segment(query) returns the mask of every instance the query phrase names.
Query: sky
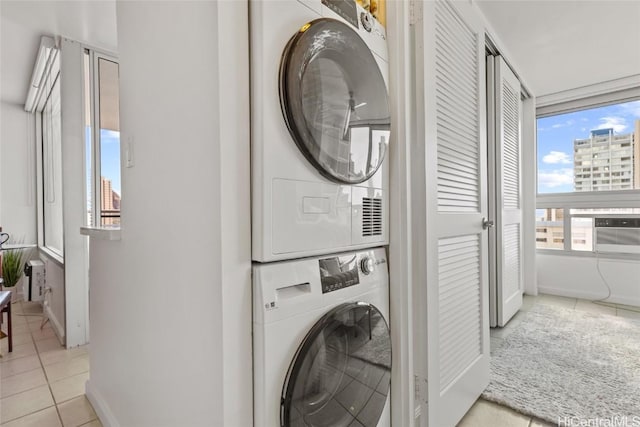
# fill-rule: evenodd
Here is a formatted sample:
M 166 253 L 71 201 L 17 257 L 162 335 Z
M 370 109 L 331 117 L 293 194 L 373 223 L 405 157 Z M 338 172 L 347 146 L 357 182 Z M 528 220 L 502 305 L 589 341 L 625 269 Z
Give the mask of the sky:
M 101 175 L 112 181 L 112 190 L 121 195 L 120 166 L 120 137 L 119 132 L 105 129 L 101 129 Z M 91 131 L 90 127 L 86 127 L 85 137 L 88 144 L 90 144 L 91 138 Z M 86 162 L 90 165 L 90 148 L 88 145 Z M 87 178 L 90 180 L 90 173 Z M 90 182 L 87 183 L 90 187 Z
M 617 135 L 633 133 L 635 120 L 640 119 L 640 100 L 543 118 L 537 120 L 537 135 L 538 193 L 551 193 L 570 192 L 574 191 L 573 182 L 573 140 L 578 139 L 584 139 L 590 137 L 590 130 L 612 128 Z
M 101 166 L 101 175 L 112 181 L 112 190 L 121 195 L 120 170 L 120 134 L 116 131 L 101 129 L 101 155 L 102 159 Z

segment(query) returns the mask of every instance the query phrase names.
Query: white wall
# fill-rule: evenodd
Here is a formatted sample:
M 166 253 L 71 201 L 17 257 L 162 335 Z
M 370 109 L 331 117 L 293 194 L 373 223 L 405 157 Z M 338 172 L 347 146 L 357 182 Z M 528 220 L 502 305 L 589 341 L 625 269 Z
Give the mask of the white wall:
M 222 288 L 222 324 L 217 326 L 222 327 L 223 369 L 223 383 L 218 385 L 224 390 L 222 426 L 251 426 L 253 419 L 252 394 L 253 390 L 252 351 L 252 299 L 251 276 L 250 136 L 249 115 L 249 56 L 248 1 L 223 1 L 217 3 L 218 12 L 217 33 L 224 36 L 218 38 L 218 59 L 222 62 L 217 71 L 217 82 L 219 93 L 220 119 L 218 125 L 218 135 L 213 138 L 220 143 L 220 168 L 219 172 L 221 200 L 218 206 L 221 212 L 221 238 L 219 242 L 221 257 L 221 276 L 219 282 Z
M 537 253 L 536 260 L 538 287 L 539 292 L 557 295 L 590 299 L 599 299 L 607 296 L 607 288 L 597 269 L 597 260 L 593 257 L 585 257 L 545 254 Z M 605 258 L 601 256 L 599 261 L 600 271 L 612 290 L 612 296 L 608 301 L 626 304 L 640 306 L 640 261 L 634 260 L 618 260 Z
M 64 277 L 65 269 L 58 262 L 48 257 L 45 253 L 41 252 L 40 257 L 44 263 L 46 275 L 46 286 L 48 289 L 43 306 L 43 310 L 45 315 L 49 320 L 57 335 L 60 340 L 61 344 L 65 344 L 66 336 L 65 307 L 65 281 Z
M 83 345 L 89 342 L 87 311 L 88 301 L 88 244 L 87 237 L 80 234 L 80 227 L 85 225 L 86 216 L 85 175 L 85 144 L 83 82 L 83 46 L 79 43 L 62 37 L 60 54 L 61 70 L 61 99 L 62 115 L 61 119 L 62 139 L 63 218 L 64 260 L 66 343 L 67 348 Z
M 536 260 L 535 248 L 536 244 L 535 217 L 537 186 L 537 163 L 530 159 L 536 159 L 537 146 L 535 106 L 537 101 L 532 97 L 523 101 L 522 134 L 522 183 L 522 208 L 523 240 L 522 244 L 523 254 L 523 271 L 524 293 L 531 295 L 537 295 Z
M 121 95 L 121 141 L 134 147 L 135 167 L 122 169 L 123 196 L 121 241 L 90 240 L 90 317 L 91 323 L 90 376 L 86 392 L 105 426 L 170 426 L 251 425 L 251 327 L 249 170 L 248 139 L 247 15 L 246 2 L 118 2 L 117 8 Z
M 33 118 L 25 112 L 23 106 L 2 101 L 0 107 L 0 226 L 13 237 L 18 239 L 23 238 L 25 243 L 36 243 L 37 234 L 36 221 L 36 216 L 35 143 Z

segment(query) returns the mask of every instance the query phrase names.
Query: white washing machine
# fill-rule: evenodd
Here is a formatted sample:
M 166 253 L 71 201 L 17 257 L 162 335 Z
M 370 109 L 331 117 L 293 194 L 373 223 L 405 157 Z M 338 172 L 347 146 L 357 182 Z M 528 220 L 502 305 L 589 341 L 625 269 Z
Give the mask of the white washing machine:
M 331 427 L 390 427 L 390 411 L 391 339 L 387 320 L 389 313 L 388 274 L 385 249 L 377 249 L 267 264 L 255 264 L 254 269 L 254 309 L 253 332 L 254 362 L 254 427 L 326 426 Z
M 385 27 L 354 0 L 252 0 L 250 4 L 251 60 L 252 212 L 253 260 L 263 262 L 297 258 L 388 244 L 388 146 L 391 133 L 387 83 L 388 59 Z M 385 0 L 371 0 L 376 5 Z

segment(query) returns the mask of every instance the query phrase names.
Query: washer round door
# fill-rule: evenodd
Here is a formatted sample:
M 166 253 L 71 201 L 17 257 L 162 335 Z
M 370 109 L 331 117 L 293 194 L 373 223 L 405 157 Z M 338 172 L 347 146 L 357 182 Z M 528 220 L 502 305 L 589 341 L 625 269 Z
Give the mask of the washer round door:
M 390 385 L 391 361 L 391 340 L 387 322 L 376 307 L 368 303 L 356 302 L 342 304 L 328 312 L 317 322 L 304 339 L 291 363 L 283 389 L 281 404 L 281 426 L 287 427 L 308 426 L 346 427 L 355 426 L 373 427 L 377 425 L 386 403 Z
M 387 88 L 378 64 L 373 54 L 366 44 L 352 28 L 340 21 L 327 18 L 321 18 L 306 24 L 291 38 L 284 51 L 280 68 L 280 101 L 286 124 L 293 139 L 304 155 L 323 176 L 335 182 L 350 184 L 361 183 L 372 177 L 381 165 L 387 151 L 390 134 L 390 115 Z

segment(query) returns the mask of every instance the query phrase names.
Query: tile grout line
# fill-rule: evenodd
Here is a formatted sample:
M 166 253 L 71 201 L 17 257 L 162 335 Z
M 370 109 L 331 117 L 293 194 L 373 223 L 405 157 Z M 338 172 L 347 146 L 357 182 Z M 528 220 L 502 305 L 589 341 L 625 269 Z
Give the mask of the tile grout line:
M 49 389 L 55 407 L 55 399 L 53 398 L 53 394 L 50 388 L 48 380 L 44 366 L 40 358 L 39 351 L 34 339 L 33 334 L 31 330 L 28 325 L 28 320 L 27 323 L 27 329 L 31 338 L 31 342 L 32 342 L 36 351 L 36 355 L 40 363 L 40 367 L 42 370 L 46 381 L 47 379 L 47 385 Z M 2 423 L 3 425 L 9 422 L 15 421 L 19 419 L 36 413 L 49 408 L 52 406 L 48 406 L 26 414 L 24 414 L 19 417 L 12 419 Z M 12 395 L 12 396 L 35 389 L 43 386 L 41 385 L 19 393 Z M 20 311 L 24 314 L 23 306 L 22 305 L 22 301 L 17 301 L 20 305 Z M 10 360 L 15 360 L 31 356 L 30 354 Z M 59 413 L 58 415 L 59 419 L 61 420 Z
M 47 386 L 49 390 L 58 418 L 60 422 L 60 425 L 64 427 L 64 424 L 57 404 L 46 369 L 40 355 L 40 351 L 36 343 L 35 339 L 33 335 L 33 331 L 30 330 L 31 337 L 36 350 L 36 353 L 42 369 L 44 375 L 47 382 Z M 21 306 L 22 309 L 22 302 L 20 302 Z
M 40 350 L 36 343 L 35 336 L 34 338 L 33 333 L 37 331 L 41 329 L 39 328 L 35 331 L 28 328 L 29 334 L 36 351 L 36 355 L 40 364 L 40 368 L 42 369 L 49 391 L 53 401 L 53 407 L 55 407 L 58 418 L 60 422 L 60 425 L 64 427 L 64 423 L 60 413 L 59 404 L 63 404 L 68 402 L 80 396 L 78 396 L 59 402 L 56 400 L 51 386 L 51 382 L 48 375 L 43 361 L 40 355 Z M 31 415 L 49 408 L 51 408 L 51 406 L 48 407 L 39 409 L 39 410 L 26 414 L 12 420 L 8 420 L 7 422 L 14 421 L 27 416 Z M 77 375 L 81 375 L 86 372 L 75 374 L 67 377 L 70 378 Z M 82 425 L 88 424 L 92 422 L 98 418 L 95 418 Z M 20 300 L 21 310 L 23 310 L 22 303 Z

